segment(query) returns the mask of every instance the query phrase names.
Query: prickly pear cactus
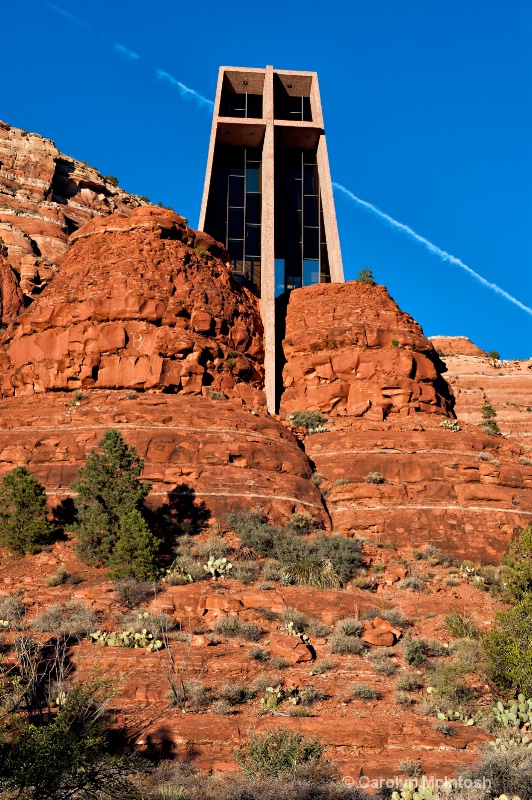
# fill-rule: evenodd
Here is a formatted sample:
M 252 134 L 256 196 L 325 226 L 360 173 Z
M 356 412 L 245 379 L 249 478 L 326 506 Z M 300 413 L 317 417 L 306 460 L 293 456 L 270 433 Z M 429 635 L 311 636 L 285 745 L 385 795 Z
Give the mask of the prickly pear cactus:
M 211 555 L 208 560 L 207 564 L 204 565 L 204 570 L 211 574 L 212 580 L 216 580 L 223 575 L 227 576 L 234 566 L 225 558 L 220 558 L 216 559 Z
M 88 634 L 88 640 L 96 643 L 101 646 L 114 647 L 124 647 L 138 649 L 144 649 L 148 652 L 153 652 L 164 648 L 164 642 L 154 637 L 146 628 L 141 631 L 128 630 L 119 632 L 96 631 Z

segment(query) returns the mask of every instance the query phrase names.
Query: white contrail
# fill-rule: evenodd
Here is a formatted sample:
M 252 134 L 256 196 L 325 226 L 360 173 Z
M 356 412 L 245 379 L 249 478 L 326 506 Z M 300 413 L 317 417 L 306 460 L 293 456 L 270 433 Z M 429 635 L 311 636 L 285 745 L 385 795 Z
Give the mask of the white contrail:
M 157 80 L 166 80 L 178 88 L 182 97 L 186 99 L 193 99 L 200 105 L 205 105 L 211 108 L 214 106 L 214 102 L 206 98 L 195 90 L 187 86 L 163 70 L 156 69 Z
M 62 16 L 70 21 L 80 25 L 84 27 L 89 28 L 93 27 L 92 25 L 79 17 L 60 7 L 51 2 L 47 2 L 47 6 L 56 13 Z
M 475 271 L 459 259 L 438 247 L 425 238 L 418 234 L 409 227 L 399 222 L 382 211 L 372 204 L 359 198 L 341 184 L 333 182 L 333 186 L 343 192 L 352 200 L 367 209 L 392 226 L 402 231 L 443 260 L 451 263 L 462 268 L 483 285 L 492 290 L 517 306 L 532 316 L 532 309 L 527 306 L 511 295 L 496 284 L 489 281 Z
M 116 51 L 121 54 L 132 60 L 140 60 L 140 55 L 128 48 L 124 46 L 117 42 L 115 42 L 113 46 Z

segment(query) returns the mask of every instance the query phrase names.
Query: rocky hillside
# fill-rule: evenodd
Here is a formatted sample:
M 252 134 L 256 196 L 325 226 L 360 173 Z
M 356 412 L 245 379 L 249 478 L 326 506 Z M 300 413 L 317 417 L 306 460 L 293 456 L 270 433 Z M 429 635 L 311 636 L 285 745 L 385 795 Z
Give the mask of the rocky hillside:
M 477 722 L 496 699 L 481 670 L 477 635 L 490 629 L 502 603 L 496 593 L 498 561 L 512 535 L 532 518 L 532 460 L 525 454 L 526 424 L 513 436 L 489 435 L 477 426 L 481 404 L 492 403 L 505 433 L 505 412 L 528 419 L 527 410 L 508 410 L 504 387 L 525 387 L 528 366 L 492 362 L 464 340 L 452 339 L 459 355 L 448 356 L 443 341 L 428 341 L 417 322 L 399 309 L 384 287 L 355 282 L 307 287 L 291 292 L 286 323 L 284 385 L 280 416 L 267 415 L 263 392 L 263 333 L 257 299 L 233 279 L 224 248 L 171 211 L 141 205 L 90 169 L 60 155 L 50 141 L 4 126 L 0 131 L 3 190 L 11 205 L 0 210 L 3 332 L 0 341 L 0 475 L 24 465 L 43 483 L 65 537 L 37 554 L 16 558 L 0 547 L 0 603 L 21 613 L 3 626 L 9 643 L 24 628 L 44 642 L 68 628 L 79 640 L 68 652 L 80 674 L 95 667 L 117 676 L 118 694 L 112 699 L 113 729 L 130 747 L 156 756 L 176 754 L 214 771 L 236 769 L 231 750 L 251 731 L 283 726 L 322 738 L 336 764 L 346 776 L 390 777 L 415 770 L 441 777 L 473 761 L 491 735 Z M 166 543 L 155 588 L 113 585 L 102 566 L 89 566 L 76 557 L 70 515 L 75 474 L 108 428 L 116 428 L 144 460 L 142 478 L 151 482 L 147 515 Z M 89 643 L 88 632 L 128 630 L 151 625 L 166 645 L 157 652 Z M 460 707 L 465 696 L 475 702 L 475 725 L 461 711 L 445 722 L 429 689 L 440 680 L 442 703 Z M 312 412 L 321 423 L 314 433 L 288 417 L 295 412 Z M 227 558 L 231 566 L 210 578 L 208 558 Z M 454 612 L 473 627 L 471 637 L 449 622 Z
M 50 140 L 0 122 L 0 255 L 1 323 L 10 322 L 23 304 L 27 304 L 39 294 L 55 273 L 68 248 L 68 236 L 94 216 L 105 216 L 116 211 L 126 216 L 143 202 L 140 198 L 125 192 L 115 185 L 116 179 L 105 177 L 89 165 L 62 154 Z
M 516 360 L 504 360 L 489 358 L 486 353 L 478 348 L 464 337 L 432 337 L 431 341 L 438 350 L 448 369 L 448 380 L 456 397 L 456 413 L 461 420 L 477 425 L 482 421 L 481 408 L 487 404 L 495 408 L 497 423 L 503 434 L 521 445 L 523 449 L 523 456 L 526 460 L 532 451 L 532 359 Z

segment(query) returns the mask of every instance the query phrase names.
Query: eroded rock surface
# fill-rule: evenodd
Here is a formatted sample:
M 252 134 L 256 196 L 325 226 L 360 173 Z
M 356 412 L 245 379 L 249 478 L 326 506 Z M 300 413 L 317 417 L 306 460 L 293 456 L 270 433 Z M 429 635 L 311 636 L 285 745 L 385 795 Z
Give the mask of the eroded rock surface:
M 452 343 L 455 337 L 448 337 L 451 341 L 450 352 L 442 356 L 448 368 L 448 380 L 456 397 L 456 405 L 455 410 L 459 419 L 477 425 L 482 424 L 482 407 L 490 404 L 496 412 L 496 420 L 502 434 L 520 443 L 523 448 L 522 458 L 532 459 L 532 359 L 516 360 L 502 360 L 489 358 L 472 343 L 469 352 L 456 351 Z
M 186 221 L 173 212 L 151 207 L 140 207 L 128 217 L 119 214 L 93 219 L 71 237 L 71 245 L 58 276 L 4 334 L 1 361 L 3 394 L 25 394 L 62 389 L 115 388 L 149 389 L 157 388 L 194 394 L 216 391 L 247 399 L 251 403 L 262 404 L 263 366 L 262 324 L 256 298 L 232 278 L 232 272 L 218 256 L 226 256 L 220 246 L 205 234 L 197 234 L 186 226 Z
M 0 122 L 0 237 L 7 249 L 7 260 L 17 277 L 17 281 L 27 303 L 34 299 L 57 271 L 60 263 L 68 248 L 68 235 L 95 216 L 104 216 L 116 212 L 127 215 L 136 207 L 142 204 L 141 199 L 120 189 L 89 165 L 66 156 L 59 151 L 51 140 Z M 10 322 L 13 317 L 8 313 L 0 322 Z
M 364 416 L 368 419 L 382 420 L 390 415 L 406 416 L 419 412 L 453 416 L 454 399 L 448 385 L 442 376 L 445 366 L 418 324 L 407 314 L 401 311 L 383 286 L 371 286 L 354 280 L 343 284 L 318 284 L 292 292 L 288 306 L 285 339 L 283 345 L 287 362 L 283 374 L 285 390 L 282 398 L 281 413 L 308 409 L 322 411 L 335 416 Z
M 97 444 L 106 428 L 119 429 L 128 444 L 134 445 L 145 462 L 143 476 L 153 484 L 149 500 L 152 505 L 171 504 L 178 518 L 184 515 L 197 525 L 222 519 L 232 510 L 261 508 L 267 516 L 276 521 L 286 520 L 294 511 L 307 511 L 326 527 L 330 524 L 319 490 L 310 482 L 311 465 L 294 436 L 274 419 L 264 415 L 256 415 L 232 402 L 185 395 L 147 394 L 128 399 L 125 393 L 93 390 L 84 401 L 75 401 L 72 393 L 53 392 L 31 397 L 4 399 L 1 403 L 0 434 L 0 475 L 18 465 L 25 465 L 44 484 L 55 505 L 71 495 L 70 486 L 88 451 Z

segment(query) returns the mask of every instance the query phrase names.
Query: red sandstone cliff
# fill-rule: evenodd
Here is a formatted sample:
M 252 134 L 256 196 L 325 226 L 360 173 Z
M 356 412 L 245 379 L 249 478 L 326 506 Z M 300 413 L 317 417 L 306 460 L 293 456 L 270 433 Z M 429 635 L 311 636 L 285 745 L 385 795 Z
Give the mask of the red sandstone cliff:
M 522 445 L 523 450 L 522 459 L 532 459 L 532 359 L 516 360 L 502 360 L 489 358 L 485 353 L 464 337 L 432 337 L 433 344 L 445 354 L 441 356 L 448 368 L 448 380 L 456 397 L 456 412 L 459 419 L 476 425 L 482 422 L 482 406 L 491 405 L 497 413 L 497 422 L 503 434 Z
M 117 211 L 126 215 L 142 203 L 140 199 L 115 186 L 89 165 L 62 154 L 50 140 L 0 122 L 0 245 L 5 244 L 7 261 L 14 273 L 27 303 L 35 298 L 56 272 L 60 263 L 68 248 L 68 235 L 95 216 L 104 216 Z M 0 322 L 11 322 L 17 304 L 12 302 L 5 316 L 5 307 L 1 309 L 2 315 Z
M 355 281 L 342 284 L 319 284 L 292 292 L 289 300 L 285 340 L 283 345 L 287 362 L 283 372 L 285 391 L 282 398 L 282 412 L 307 409 L 320 410 L 336 416 L 364 416 L 368 419 L 381 420 L 391 415 L 407 416 L 421 411 L 452 416 L 454 399 L 448 385 L 442 377 L 445 366 L 417 323 L 397 306 L 384 286 L 373 286 Z

